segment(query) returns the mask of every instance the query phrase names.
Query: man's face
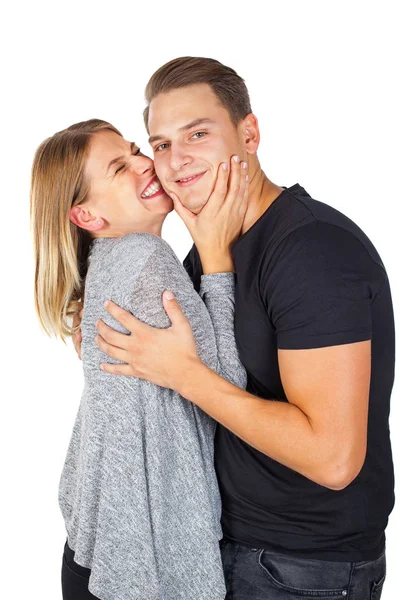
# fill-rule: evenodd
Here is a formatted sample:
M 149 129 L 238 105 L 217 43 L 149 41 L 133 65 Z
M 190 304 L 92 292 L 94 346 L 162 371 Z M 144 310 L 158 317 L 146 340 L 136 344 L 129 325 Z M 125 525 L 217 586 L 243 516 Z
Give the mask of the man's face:
M 193 212 L 198 213 L 207 201 L 213 189 L 220 162 L 228 162 L 232 155 L 237 154 L 243 159 L 246 155 L 244 143 L 241 139 L 239 128 L 234 126 L 226 109 L 222 106 L 212 90 L 207 84 L 197 84 L 158 95 L 150 104 L 148 124 L 150 136 L 149 140 L 153 148 L 155 169 L 160 180 L 167 193 L 175 193 L 184 205 Z

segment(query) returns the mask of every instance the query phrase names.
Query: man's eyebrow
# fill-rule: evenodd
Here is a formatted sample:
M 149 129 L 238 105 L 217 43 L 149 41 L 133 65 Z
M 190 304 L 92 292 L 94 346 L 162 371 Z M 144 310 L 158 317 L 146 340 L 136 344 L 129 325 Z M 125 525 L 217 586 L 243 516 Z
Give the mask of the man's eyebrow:
M 215 121 L 212 120 L 208 118 L 198 118 L 183 126 L 177 131 L 182 132 L 183 132 L 191 129 L 200 125 L 207 124 L 215 124 Z M 166 137 L 167 136 L 160 135 L 156 135 L 154 136 L 150 136 L 148 140 L 150 144 L 156 141 L 158 141 Z
M 115 158 L 110 161 L 107 167 L 107 172 L 108 172 L 111 166 L 125 158 L 125 156 L 124 155 Z M 135 142 L 131 142 L 130 147 L 130 152 L 132 153 L 135 146 Z

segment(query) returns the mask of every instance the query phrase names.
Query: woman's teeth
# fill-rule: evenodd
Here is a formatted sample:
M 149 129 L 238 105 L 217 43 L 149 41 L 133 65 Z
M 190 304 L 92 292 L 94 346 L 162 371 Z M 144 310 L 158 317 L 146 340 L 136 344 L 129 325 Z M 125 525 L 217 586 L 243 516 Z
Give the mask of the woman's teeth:
M 149 197 L 153 195 L 161 189 L 161 185 L 159 181 L 157 180 L 147 187 L 145 191 L 141 196 L 144 199 Z

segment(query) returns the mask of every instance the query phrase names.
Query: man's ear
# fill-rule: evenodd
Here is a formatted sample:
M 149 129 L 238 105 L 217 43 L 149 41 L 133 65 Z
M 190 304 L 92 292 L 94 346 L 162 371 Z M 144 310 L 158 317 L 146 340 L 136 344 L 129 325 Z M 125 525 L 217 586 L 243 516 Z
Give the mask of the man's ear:
M 247 154 L 256 154 L 260 141 L 260 135 L 257 117 L 253 114 L 249 113 L 242 121 L 239 126 L 241 129 L 242 137 L 245 147 Z
M 101 217 L 97 217 L 93 215 L 87 210 L 80 205 L 78 205 L 71 208 L 70 213 L 70 219 L 73 223 L 79 227 L 88 231 L 99 231 L 104 225 L 104 221 Z

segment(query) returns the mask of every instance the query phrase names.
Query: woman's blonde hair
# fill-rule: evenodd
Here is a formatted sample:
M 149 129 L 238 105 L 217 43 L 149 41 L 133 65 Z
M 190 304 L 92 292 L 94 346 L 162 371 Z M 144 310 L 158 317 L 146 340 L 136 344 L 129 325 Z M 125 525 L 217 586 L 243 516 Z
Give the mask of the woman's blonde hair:
M 89 182 L 84 179 L 84 168 L 92 135 L 103 130 L 109 130 L 121 135 L 117 129 L 107 122 L 97 119 L 91 119 L 71 126 L 55 134 L 43 142 L 36 151 L 32 169 L 30 203 L 31 225 L 33 237 L 35 265 L 35 275 L 34 288 L 35 306 L 41 325 L 47 334 L 59 337 L 63 340 L 74 332 L 68 320 L 78 310 L 83 296 L 89 248 L 92 239 L 90 233 L 78 227 L 70 221 L 70 208 L 85 201 L 89 188 Z

